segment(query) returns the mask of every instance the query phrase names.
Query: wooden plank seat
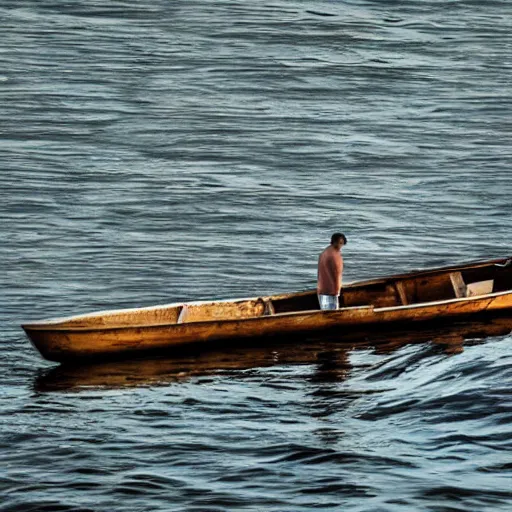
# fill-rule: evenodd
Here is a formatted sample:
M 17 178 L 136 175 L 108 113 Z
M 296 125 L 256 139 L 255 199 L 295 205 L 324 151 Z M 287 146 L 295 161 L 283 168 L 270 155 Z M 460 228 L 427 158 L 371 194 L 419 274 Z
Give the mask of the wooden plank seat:
M 399 297 L 401 305 L 408 305 L 409 303 L 407 296 L 407 294 L 404 283 L 401 281 L 396 281 L 395 283 L 395 287 Z
M 263 315 L 266 316 L 274 315 L 275 313 L 275 309 L 273 304 L 271 300 L 269 299 L 262 299 L 262 300 L 264 304 L 264 310 Z
M 462 298 L 467 296 L 467 288 L 463 278 L 461 272 L 451 272 L 450 275 L 450 279 L 452 283 L 456 299 L 457 298 Z
M 462 272 L 454 272 L 449 275 L 454 288 L 455 296 L 458 298 L 463 298 L 489 294 L 493 292 L 494 284 L 494 279 L 478 281 L 466 284 L 461 273 Z
M 186 304 L 184 304 L 181 308 L 177 321 L 177 324 L 180 324 L 185 322 L 188 311 L 188 305 Z
M 483 281 L 475 282 L 467 285 L 467 297 L 479 296 L 480 295 L 485 295 L 493 292 L 494 284 L 494 280 L 487 280 Z

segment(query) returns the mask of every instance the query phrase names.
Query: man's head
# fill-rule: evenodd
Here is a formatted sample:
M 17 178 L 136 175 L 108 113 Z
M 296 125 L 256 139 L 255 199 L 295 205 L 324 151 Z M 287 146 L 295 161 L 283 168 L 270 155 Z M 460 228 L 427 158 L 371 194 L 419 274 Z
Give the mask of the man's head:
M 347 242 L 347 240 L 344 234 L 340 233 L 334 233 L 331 238 L 331 244 L 336 250 L 340 250 Z

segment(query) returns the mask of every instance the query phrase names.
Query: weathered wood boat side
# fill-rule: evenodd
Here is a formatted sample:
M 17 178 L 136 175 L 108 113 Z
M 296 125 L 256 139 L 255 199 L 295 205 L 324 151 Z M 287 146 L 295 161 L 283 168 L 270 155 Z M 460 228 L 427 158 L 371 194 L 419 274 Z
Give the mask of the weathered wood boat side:
M 506 335 L 512 332 L 512 316 L 499 317 L 477 321 L 453 322 L 442 326 L 435 324 L 432 329 L 420 329 L 394 330 L 391 337 L 385 330 L 371 336 L 346 335 L 341 342 L 339 336 L 322 332 L 319 336 L 305 339 L 301 344 L 275 340 L 268 344 L 243 344 L 218 347 L 214 350 L 199 352 L 195 350 L 151 355 L 120 360 L 95 360 L 86 365 L 64 365 L 54 366 L 38 374 L 33 383 L 35 392 L 75 391 L 89 391 L 93 388 L 116 389 L 161 385 L 184 381 L 196 376 L 217 375 L 225 371 L 247 370 L 283 364 L 314 364 L 314 378 L 341 382 L 351 374 L 352 367 L 349 355 L 354 348 L 370 348 L 377 354 L 390 354 L 410 344 L 430 342 L 447 354 L 462 353 L 466 340 L 479 340 Z
M 317 331 L 336 330 L 342 335 L 354 329 L 361 330 L 406 323 L 416 324 L 463 316 L 512 310 L 512 265 L 510 258 L 403 274 L 351 284 L 345 287 L 340 298 L 343 307 L 335 311 L 320 311 L 315 291 L 227 301 L 194 302 L 125 310 L 102 312 L 22 325 L 33 344 L 46 359 L 60 361 L 151 350 L 159 350 L 193 343 L 275 336 L 295 335 Z

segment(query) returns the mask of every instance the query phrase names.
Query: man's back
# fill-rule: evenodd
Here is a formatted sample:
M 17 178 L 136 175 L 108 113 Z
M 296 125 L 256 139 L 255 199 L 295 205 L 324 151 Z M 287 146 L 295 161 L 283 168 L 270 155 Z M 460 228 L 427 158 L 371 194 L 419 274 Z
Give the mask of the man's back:
M 328 247 L 320 254 L 318 262 L 318 274 L 317 293 L 320 295 L 325 295 L 338 296 L 341 289 L 343 266 L 343 260 L 340 252 L 331 245 Z

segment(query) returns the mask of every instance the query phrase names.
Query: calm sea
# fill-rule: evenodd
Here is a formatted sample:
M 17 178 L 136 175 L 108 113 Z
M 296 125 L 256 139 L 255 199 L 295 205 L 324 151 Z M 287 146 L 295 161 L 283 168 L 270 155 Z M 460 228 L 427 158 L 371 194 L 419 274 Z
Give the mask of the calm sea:
M 0 511 L 248 511 L 257 512 L 348 511 L 507 511 L 512 509 L 512 337 L 496 330 L 489 334 L 467 332 L 464 345 L 456 335 L 434 333 L 412 344 L 407 335 L 387 339 L 384 347 L 349 347 L 332 340 L 249 348 L 171 360 L 159 359 L 66 370 L 39 358 L 20 329 L 20 322 L 95 310 L 211 298 L 224 298 L 309 289 L 315 286 L 316 260 L 334 230 L 347 234 L 345 281 L 470 260 L 511 255 L 512 178 L 512 4 L 504 0 L 257 1 L 173 0 L 110 1 L 0 0 Z

